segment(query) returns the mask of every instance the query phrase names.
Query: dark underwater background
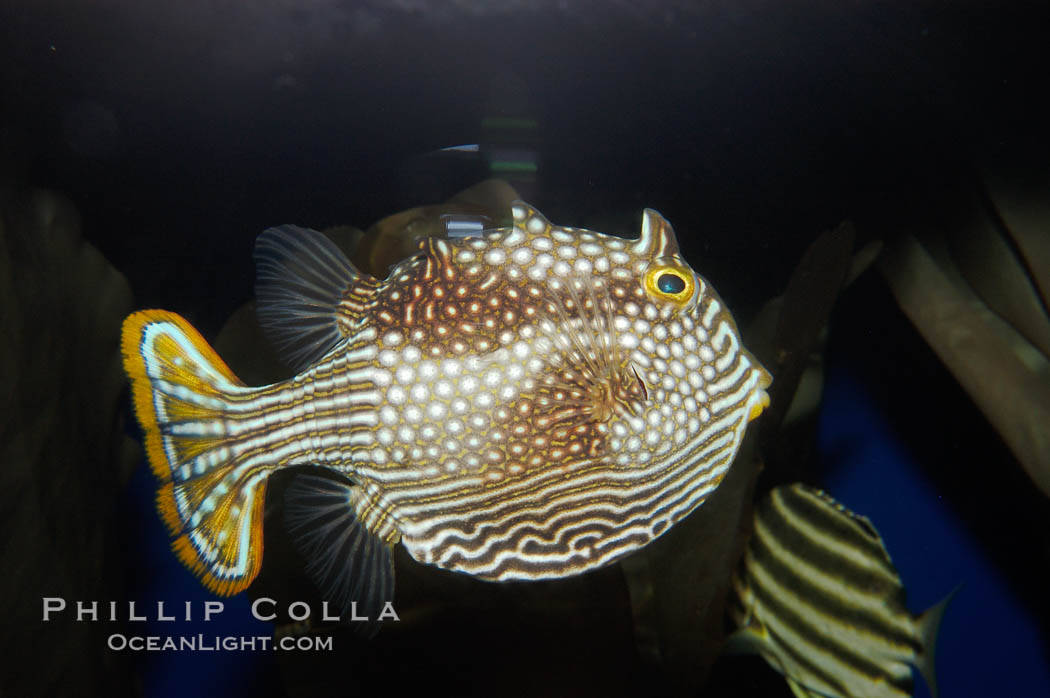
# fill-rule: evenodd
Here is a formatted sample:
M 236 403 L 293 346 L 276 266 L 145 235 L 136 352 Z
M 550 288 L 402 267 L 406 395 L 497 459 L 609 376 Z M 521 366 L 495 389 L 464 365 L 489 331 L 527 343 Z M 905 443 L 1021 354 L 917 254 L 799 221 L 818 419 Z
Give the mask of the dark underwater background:
M 48 235 L 6 248 L 3 268 L 5 442 L 31 444 L 4 454 L 4 672 L 3 694 L 191 696 L 408 694 L 790 696 L 786 682 L 758 657 L 722 658 L 689 680 L 667 682 L 635 642 L 626 583 L 614 567 L 571 594 L 501 606 L 509 615 L 470 613 L 471 596 L 497 593 L 467 584 L 461 612 L 415 638 L 404 633 L 368 647 L 352 636 L 336 636 L 359 657 L 342 664 L 257 652 L 112 653 L 104 648 L 109 632 L 270 635 L 274 626 L 251 620 L 247 593 L 231 599 L 217 622 L 47 624 L 40 619 L 41 598 L 197 602 L 213 598 L 171 554 L 115 359 L 118 313 L 99 331 L 77 320 L 102 308 L 162 308 L 182 314 L 211 341 L 253 293 L 252 244 L 262 229 L 279 224 L 365 227 L 394 212 L 440 202 L 488 177 L 504 178 L 554 223 L 634 236 L 644 207 L 656 208 L 674 225 L 685 258 L 718 289 L 743 329 L 788 285 L 797 264 L 819 235 L 850 219 L 856 227 L 855 249 L 991 209 L 988 180 L 1050 184 L 1050 10 L 1045 2 L 556 2 L 261 0 L 254 2 L 0 1 L 0 204 L 7 233 L 37 225 L 72 228 L 118 272 L 80 277 L 89 262 L 50 252 Z M 937 668 L 941 696 L 1050 696 L 1050 505 L 1000 434 L 899 307 L 884 277 L 872 267 L 840 292 L 821 342 L 824 391 L 799 448 L 766 452 L 757 490 L 798 479 L 821 487 L 878 527 L 905 583 L 910 609 L 922 612 L 961 584 L 942 625 Z M 97 425 L 76 415 L 104 407 L 116 415 Z M 477 153 L 440 149 L 478 143 Z M 80 351 L 91 340 L 110 348 Z

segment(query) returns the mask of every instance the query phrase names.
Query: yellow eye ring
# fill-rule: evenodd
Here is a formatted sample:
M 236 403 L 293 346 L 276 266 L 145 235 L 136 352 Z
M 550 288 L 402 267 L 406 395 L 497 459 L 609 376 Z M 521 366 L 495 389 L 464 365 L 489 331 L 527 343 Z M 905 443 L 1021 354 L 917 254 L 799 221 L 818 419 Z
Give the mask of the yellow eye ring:
M 683 306 L 691 299 L 695 291 L 696 285 L 692 274 L 676 267 L 660 265 L 648 270 L 644 278 L 645 289 L 653 297 L 669 300 Z

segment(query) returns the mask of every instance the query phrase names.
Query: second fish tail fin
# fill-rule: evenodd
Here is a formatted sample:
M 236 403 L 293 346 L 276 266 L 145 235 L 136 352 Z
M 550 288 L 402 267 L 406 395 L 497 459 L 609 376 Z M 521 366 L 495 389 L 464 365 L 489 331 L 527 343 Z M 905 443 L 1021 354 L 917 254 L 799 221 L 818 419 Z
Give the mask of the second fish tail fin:
M 936 645 L 940 627 L 945 611 L 951 601 L 961 588 L 961 583 L 938 603 L 925 611 L 917 618 L 921 647 L 921 651 L 916 660 L 916 667 L 922 675 L 933 697 L 937 698 L 938 694 L 935 666 Z
M 125 370 L 130 379 L 135 411 L 144 432 L 149 462 L 160 483 L 157 497 L 158 509 L 174 537 L 172 545 L 179 558 L 215 593 L 229 596 L 246 588 L 259 572 L 262 558 L 262 536 L 266 478 L 275 464 L 263 460 L 248 444 L 263 423 L 257 408 L 253 413 L 250 402 L 257 389 L 246 388 L 195 329 L 179 315 L 153 309 L 132 314 L 122 324 L 122 351 Z

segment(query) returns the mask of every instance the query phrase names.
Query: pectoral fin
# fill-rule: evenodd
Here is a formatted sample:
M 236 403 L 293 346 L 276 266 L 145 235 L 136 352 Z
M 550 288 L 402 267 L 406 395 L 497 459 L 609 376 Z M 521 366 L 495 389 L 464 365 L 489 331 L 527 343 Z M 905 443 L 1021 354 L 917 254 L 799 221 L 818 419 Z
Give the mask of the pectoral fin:
M 723 646 L 723 653 L 733 655 L 751 654 L 758 655 L 764 655 L 768 648 L 763 630 L 752 626 L 747 626 L 738 629 L 727 638 Z
M 367 528 L 357 514 L 364 497 L 361 489 L 345 481 L 310 475 L 296 476 L 286 493 L 286 523 L 300 553 L 307 562 L 307 571 L 324 598 L 335 606 L 342 620 L 368 635 L 374 635 L 379 629 L 378 620 L 386 603 L 394 599 L 394 572 L 391 544 Z M 353 621 L 357 618 L 368 617 L 368 622 Z

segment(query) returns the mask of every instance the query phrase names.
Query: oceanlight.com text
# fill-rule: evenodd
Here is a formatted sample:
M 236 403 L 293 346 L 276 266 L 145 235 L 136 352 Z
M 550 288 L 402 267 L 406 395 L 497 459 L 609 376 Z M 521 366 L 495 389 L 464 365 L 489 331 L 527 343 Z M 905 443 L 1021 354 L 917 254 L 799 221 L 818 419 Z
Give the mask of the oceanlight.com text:
M 226 636 L 201 634 L 180 636 L 153 635 L 149 636 L 115 633 L 108 636 L 107 645 L 113 651 L 306 651 L 332 651 L 334 639 L 330 636 L 285 636 L 276 638 L 268 636 Z

